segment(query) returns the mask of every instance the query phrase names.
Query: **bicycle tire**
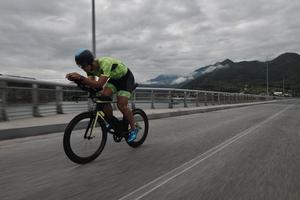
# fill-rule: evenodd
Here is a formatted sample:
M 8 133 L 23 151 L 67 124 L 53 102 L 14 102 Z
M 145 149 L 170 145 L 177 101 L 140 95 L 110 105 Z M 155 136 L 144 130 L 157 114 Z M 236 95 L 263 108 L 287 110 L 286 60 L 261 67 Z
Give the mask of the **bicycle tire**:
M 148 118 L 146 114 L 142 109 L 136 108 L 137 109 L 133 109 L 132 112 L 134 117 L 138 115 L 140 115 L 141 118 L 144 123 L 144 129 L 141 131 L 143 131 L 142 136 L 140 139 L 129 142 L 126 139 L 127 144 L 131 147 L 136 148 L 142 145 L 146 139 L 146 138 L 148 134 L 149 127 L 149 123 Z M 140 133 L 139 131 L 138 136 L 141 136 L 141 132 Z
M 74 129 L 75 127 L 80 124 L 80 122 L 86 119 L 90 120 L 91 119 L 93 118 L 93 113 L 91 112 L 85 112 L 76 116 L 70 121 L 65 130 L 63 140 L 63 144 L 64 150 L 68 158 L 72 161 L 78 164 L 85 164 L 90 162 L 94 160 L 100 155 L 104 148 L 106 143 L 107 137 L 107 131 L 104 124 L 103 120 L 100 118 L 98 118 L 98 122 L 96 122 L 100 125 L 102 133 L 100 133 L 99 139 L 101 136 L 101 142 L 99 142 L 99 147 L 97 147 L 96 151 L 91 154 L 92 155 L 85 156 L 81 156 L 76 153 L 72 147 L 71 142 L 71 137 L 74 132 L 78 130 Z M 85 140 L 87 140 L 86 137 Z M 81 125 L 84 126 L 86 125 Z

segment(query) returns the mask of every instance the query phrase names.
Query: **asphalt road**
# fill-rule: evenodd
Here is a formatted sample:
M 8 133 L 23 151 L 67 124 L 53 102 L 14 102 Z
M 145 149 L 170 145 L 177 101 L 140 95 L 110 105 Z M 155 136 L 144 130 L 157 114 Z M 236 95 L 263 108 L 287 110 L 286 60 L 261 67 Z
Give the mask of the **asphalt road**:
M 88 165 L 77 165 L 68 160 L 63 151 L 62 142 L 62 133 L 4 141 L 0 142 L 0 200 L 17 199 L 35 200 L 60 199 L 84 200 L 95 199 L 111 200 L 130 199 L 168 199 L 172 200 L 209 199 L 300 199 L 300 100 L 292 101 L 252 106 L 198 114 L 154 120 L 150 121 L 150 130 L 148 139 L 143 146 L 137 149 L 131 149 L 126 143 L 116 144 L 110 136 L 106 147 L 98 159 Z

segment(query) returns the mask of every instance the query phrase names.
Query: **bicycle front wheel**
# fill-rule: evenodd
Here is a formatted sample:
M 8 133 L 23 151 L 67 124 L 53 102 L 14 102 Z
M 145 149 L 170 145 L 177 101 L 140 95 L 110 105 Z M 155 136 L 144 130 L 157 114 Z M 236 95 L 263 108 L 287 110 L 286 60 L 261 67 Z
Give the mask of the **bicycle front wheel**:
M 68 125 L 65 130 L 63 141 L 64 150 L 69 159 L 74 162 L 80 164 L 85 164 L 91 162 L 99 156 L 103 150 L 106 143 L 107 137 L 107 132 L 104 124 L 101 118 L 95 121 L 95 117 L 92 112 L 86 112 L 78 115 L 72 119 Z

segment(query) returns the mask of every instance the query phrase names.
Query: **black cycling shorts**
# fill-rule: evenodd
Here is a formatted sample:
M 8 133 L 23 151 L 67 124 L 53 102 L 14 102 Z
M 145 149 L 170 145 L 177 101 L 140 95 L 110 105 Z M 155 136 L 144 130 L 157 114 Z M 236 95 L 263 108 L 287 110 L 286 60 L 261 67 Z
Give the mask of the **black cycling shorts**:
M 135 80 L 133 75 L 131 71 L 128 69 L 127 73 L 122 77 L 119 79 L 109 79 L 105 87 L 112 89 L 113 93 L 117 93 L 117 96 L 124 96 L 130 98 L 130 97 L 132 93 L 135 88 Z

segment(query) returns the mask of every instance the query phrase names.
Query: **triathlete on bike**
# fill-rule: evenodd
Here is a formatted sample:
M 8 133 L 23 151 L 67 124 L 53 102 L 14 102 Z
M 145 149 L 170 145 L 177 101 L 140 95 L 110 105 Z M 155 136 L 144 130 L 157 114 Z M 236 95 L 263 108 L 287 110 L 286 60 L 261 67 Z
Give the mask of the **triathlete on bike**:
M 128 107 L 128 101 L 131 96 L 133 91 L 135 88 L 135 80 L 133 75 L 129 68 L 125 66 L 122 62 L 114 58 L 108 57 L 103 57 L 96 59 L 91 51 L 87 49 L 79 49 L 75 55 L 75 61 L 77 65 L 87 73 L 87 77 L 81 75 L 75 72 L 67 74 L 66 78 L 71 81 L 80 81 L 84 85 L 94 88 L 104 88 L 101 93 L 102 96 L 106 96 L 111 97 L 115 92 L 117 95 L 117 106 L 129 123 L 131 128 L 128 137 L 128 142 L 134 141 L 137 136 L 138 130 L 135 126 L 135 124 L 132 112 Z M 112 114 L 112 108 L 110 104 L 106 106 L 105 111 L 106 115 L 111 119 L 113 115 Z M 95 78 L 98 77 L 98 80 Z

